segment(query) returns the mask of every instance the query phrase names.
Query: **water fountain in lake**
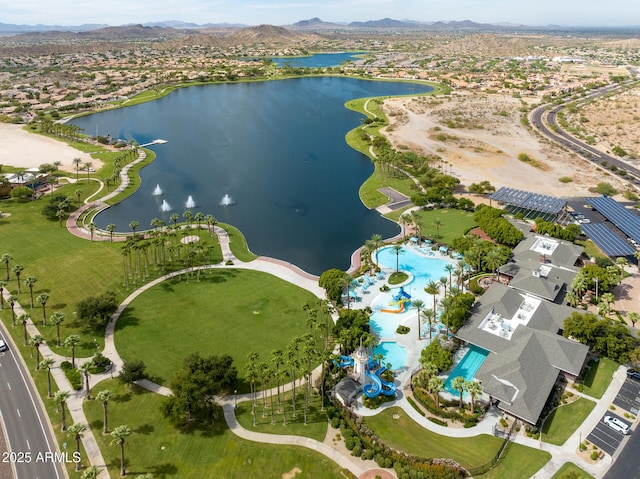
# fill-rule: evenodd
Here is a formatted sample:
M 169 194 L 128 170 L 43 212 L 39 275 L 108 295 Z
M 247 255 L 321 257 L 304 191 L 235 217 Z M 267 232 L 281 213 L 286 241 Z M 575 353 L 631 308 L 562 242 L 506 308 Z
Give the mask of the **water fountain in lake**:
M 161 211 L 163 212 L 167 212 L 171 210 L 172 209 L 169 203 L 165 200 L 164 199 L 161 205 Z
M 190 209 L 195 207 L 195 203 L 193 197 L 190 195 L 189 194 L 186 204 L 186 208 Z
M 227 194 L 225 194 L 219 204 L 221 206 L 229 206 L 233 204 L 234 203 L 231 197 Z
M 155 196 L 159 196 L 162 195 L 163 192 L 159 185 L 160 184 L 157 184 L 152 194 Z

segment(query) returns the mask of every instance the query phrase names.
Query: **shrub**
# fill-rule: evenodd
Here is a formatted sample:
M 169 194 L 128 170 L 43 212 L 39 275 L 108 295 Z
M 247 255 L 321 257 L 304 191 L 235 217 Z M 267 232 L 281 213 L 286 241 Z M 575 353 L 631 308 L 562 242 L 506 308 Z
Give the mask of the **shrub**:
M 74 390 L 78 390 L 82 389 L 82 377 L 81 373 L 77 369 L 73 368 L 72 364 L 68 361 L 61 362 L 61 368 L 65 373 L 66 376 Z
M 410 328 L 406 326 L 402 325 L 399 325 L 396 331 L 397 334 L 406 334 L 410 332 Z
M 590 456 L 591 460 L 597 460 L 599 455 L 598 451 L 593 451 Z
M 564 176 L 558 179 L 562 183 L 569 183 L 573 181 L 572 177 Z
M 446 421 L 433 417 L 429 417 L 428 419 L 432 422 L 441 426 L 448 427 L 448 423 Z

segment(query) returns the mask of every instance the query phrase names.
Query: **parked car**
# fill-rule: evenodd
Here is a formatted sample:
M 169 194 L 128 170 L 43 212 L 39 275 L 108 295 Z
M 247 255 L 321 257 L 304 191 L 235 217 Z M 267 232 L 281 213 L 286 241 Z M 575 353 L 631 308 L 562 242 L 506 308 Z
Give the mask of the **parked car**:
M 8 346 L 4 340 L 2 339 L 0 339 L 0 352 L 4 352 L 9 350 Z
M 630 431 L 629 425 L 624 422 L 618 418 L 613 416 L 604 416 L 603 422 L 613 429 L 621 434 L 625 435 L 629 434 L 629 429 Z
M 627 377 L 632 379 L 639 380 L 640 380 L 640 372 L 634 369 L 628 369 L 626 375 L 627 373 Z

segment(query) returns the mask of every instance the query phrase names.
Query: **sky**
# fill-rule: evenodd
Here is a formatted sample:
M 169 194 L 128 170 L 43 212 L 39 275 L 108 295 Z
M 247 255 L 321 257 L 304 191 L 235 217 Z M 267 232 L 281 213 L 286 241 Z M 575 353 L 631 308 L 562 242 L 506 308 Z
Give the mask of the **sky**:
M 114 26 L 127 24 L 174 20 L 197 23 L 235 23 L 247 25 L 271 24 L 286 25 L 315 17 L 327 22 L 345 22 L 375 20 L 385 18 L 428 22 L 469 20 L 480 23 L 494 23 L 503 22 L 530 25 L 601 26 L 623 26 L 640 24 L 640 2 L 635 0 L 389 0 L 0 0 L 0 23 L 33 25 L 37 24 L 54 25 L 105 24 Z

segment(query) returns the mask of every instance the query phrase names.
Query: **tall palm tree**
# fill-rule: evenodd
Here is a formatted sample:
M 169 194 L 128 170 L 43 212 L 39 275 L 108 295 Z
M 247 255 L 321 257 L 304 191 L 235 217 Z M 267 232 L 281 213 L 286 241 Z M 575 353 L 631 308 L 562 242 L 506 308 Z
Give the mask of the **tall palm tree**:
M 46 326 L 46 303 L 48 302 L 49 298 L 49 294 L 44 292 L 39 294 L 36 298 L 36 302 L 40 304 L 42 308 L 43 312 L 43 326 Z
M 446 297 L 442 299 L 440 303 L 443 308 L 443 314 L 446 326 L 446 330 L 447 338 L 449 338 L 449 332 L 450 328 L 449 319 L 449 311 L 451 307 L 453 304 L 453 298 L 451 297 Z
M 21 294 L 21 287 L 20 276 L 23 270 L 24 270 L 24 266 L 20 264 L 17 264 L 13 266 L 12 271 L 16 277 L 18 290 L 18 294 Z
M 67 338 L 66 337 L 63 343 L 64 347 L 70 347 L 71 349 L 72 363 L 72 367 L 75 368 L 75 348 L 78 343 L 79 345 L 80 339 L 79 335 L 74 334 L 70 334 Z
M 620 280 L 621 282 L 623 278 L 624 279 L 625 270 L 623 269 L 629 264 L 628 260 L 624 257 L 617 257 L 616 260 L 616 264 L 620 269 Z
M 7 282 L 5 281 L 0 281 L 0 310 L 3 310 L 4 308 L 4 290 L 7 284 Z
M 90 180 L 90 173 L 93 166 L 93 163 L 89 161 L 85 161 L 83 164 L 83 165 L 87 172 L 87 182 L 91 181 Z
M 172 221 L 174 225 L 174 227 L 177 227 L 177 223 L 180 218 L 180 216 L 176 213 L 174 213 L 170 215 L 170 221 Z
M 124 477 L 126 475 L 125 462 L 125 452 L 124 448 L 125 440 L 132 432 L 130 428 L 126 425 L 120 425 L 115 428 L 111 433 L 112 437 L 113 437 L 112 444 L 118 444 L 120 447 L 121 456 L 120 459 L 120 476 Z
M 504 264 L 504 260 L 498 248 L 492 248 L 487 254 L 484 259 L 484 262 L 487 268 L 491 270 L 495 278 L 499 279 L 497 272 L 498 268 L 503 264 Z
M 1 260 L 5 265 L 6 270 L 6 274 L 5 281 L 9 281 L 10 277 L 10 263 L 13 258 L 14 257 L 10 254 L 6 253 L 2 255 Z
M 198 230 L 201 229 L 201 225 L 204 220 L 205 220 L 205 216 L 202 212 L 198 212 L 194 215 L 194 219 L 197 223 L 197 228 Z
M 12 326 L 16 326 L 15 305 L 17 303 L 18 297 L 15 295 L 11 294 L 7 297 L 7 301 L 9 304 L 11 309 L 12 317 Z
M 75 452 L 76 452 L 75 456 L 80 459 L 80 442 L 83 436 L 83 434 L 87 429 L 87 425 L 80 423 L 73 423 L 68 429 L 68 433 L 72 434 L 74 437 L 76 448 Z M 81 468 L 81 461 L 76 459 L 75 464 L 75 471 L 79 471 Z
M 416 235 L 418 239 L 418 245 L 420 245 L 421 241 L 422 234 L 421 233 L 421 228 L 420 215 L 418 211 L 417 210 L 413 210 L 410 214 L 412 222 L 415 227 L 416 231 Z
M 396 273 L 400 272 L 399 271 L 399 255 L 403 252 L 403 248 L 402 245 L 401 245 L 396 244 L 392 246 L 394 251 L 396 255 Z
M 429 380 L 428 387 L 429 391 L 433 394 L 436 405 L 436 408 L 439 408 L 440 393 L 444 390 L 445 381 L 441 378 L 437 376 L 432 376 Z
M 37 281 L 37 277 L 34 276 L 30 276 L 25 279 L 25 283 L 28 287 L 30 291 L 30 308 L 34 308 L 34 303 L 33 288 L 35 284 Z
M 464 387 L 466 392 L 470 395 L 471 399 L 471 414 L 474 414 L 475 410 L 475 400 L 477 396 L 482 394 L 483 390 L 481 384 L 475 381 L 466 381 Z
M 636 328 L 635 327 L 636 322 L 640 319 L 640 313 L 636 312 L 628 312 L 627 314 L 627 318 L 631 321 L 632 327 Z
M 41 335 L 39 334 L 35 334 L 31 339 L 31 344 L 35 347 L 36 353 L 36 370 L 39 370 L 40 366 L 40 353 L 39 349 L 40 345 L 44 343 L 45 342 L 45 338 Z
M 88 361 L 81 364 L 77 369 L 84 375 L 85 383 L 85 399 L 89 400 L 91 399 L 90 392 L 90 370 L 93 364 L 89 361 Z
M 439 241 L 440 227 L 442 223 L 440 219 L 439 218 L 435 218 L 433 223 L 434 223 L 436 234 L 436 239 L 435 237 L 436 243 L 436 245 L 440 246 L 439 245 Z
M 102 403 L 103 409 L 103 433 L 106 434 L 108 433 L 108 404 L 109 400 L 113 397 L 113 393 L 108 389 L 105 389 L 98 392 L 95 398 Z
M 449 288 L 450 292 L 452 288 L 452 276 L 455 269 L 455 267 L 453 264 L 449 263 L 447 263 L 444 268 L 448 273 L 449 275 Z
M 134 220 L 129 223 L 129 227 L 131 228 L 134 239 L 135 239 L 135 237 L 136 231 L 139 225 L 139 222 Z
M 58 405 L 61 411 L 61 430 L 64 431 L 66 430 L 66 412 L 65 410 L 66 402 L 70 395 L 68 391 L 58 390 L 54 395 L 54 400 Z
M 424 309 L 425 303 L 420 299 L 414 299 L 411 303 L 412 308 L 417 310 L 418 335 L 418 339 L 421 339 L 421 312 L 423 307 Z
M 444 297 L 447 297 L 447 286 L 448 282 L 446 277 L 441 277 L 439 280 L 440 283 L 443 288 L 444 291 L 443 294 Z
M 107 225 L 105 229 L 109 233 L 110 241 L 111 242 L 113 242 L 113 234 L 116 228 L 116 225 L 112 223 L 111 223 Z
M 432 295 L 433 299 L 433 311 L 437 318 L 437 295 L 439 294 L 440 286 L 437 282 L 433 281 L 430 281 L 424 289 L 426 293 Z
M 379 234 L 373 234 L 370 240 L 372 244 L 373 248 L 373 253 L 372 257 L 376 266 L 378 265 L 377 256 L 377 254 L 379 249 L 382 245 L 382 236 Z
M 95 232 L 97 228 L 97 227 L 94 222 L 90 222 L 88 226 L 88 228 L 90 232 L 90 241 L 93 242 Z
M 214 228 L 217 223 L 216 219 L 213 215 L 209 214 L 207 215 L 206 215 L 204 220 L 207 225 L 209 231 L 212 236 L 214 232 Z
M 74 158 L 72 161 L 76 169 L 76 179 L 77 181 L 79 177 L 79 173 L 80 165 L 82 162 L 81 158 Z
M 51 367 L 55 364 L 55 360 L 52 358 L 44 358 L 40 363 L 40 369 L 46 369 L 47 373 L 47 377 L 48 391 L 47 397 L 50 398 L 52 397 L 51 378 Z
M 256 382 L 258 378 L 257 369 L 257 362 L 259 358 L 259 354 L 255 352 L 250 352 L 247 357 L 248 360 L 246 366 L 246 376 L 250 383 L 250 389 L 252 400 L 252 406 L 253 426 L 256 427 L 256 403 L 257 399 L 256 388 Z
M 60 324 L 64 321 L 65 317 L 63 313 L 59 311 L 55 311 L 50 317 L 50 322 L 56 326 L 57 346 L 59 347 L 61 346 L 60 335 Z
M 459 408 L 461 412 L 463 409 L 463 393 L 465 389 L 465 382 L 466 382 L 465 378 L 461 376 L 457 376 L 452 380 L 451 384 L 451 388 L 459 392 Z
M 436 376 L 438 372 L 438 368 L 434 363 L 424 356 L 420 356 L 419 362 L 422 367 L 420 374 L 423 383 L 428 385 L 428 384 L 432 377 Z
M 31 320 L 29 313 L 23 313 L 18 317 L 17 322 L 23 326 L 24 338 L 24 346 L 28 346 L 29 342 L 27 328 L 30 318 Z
M 283 353 L 280 349 L 271 351 L 271 363 L 274 369 L 274 377 L 276 381 L 277 391 L 277 410 L 279 414 L 281 412 L 280 393 L 280 381 L 281 377 L 280 371 L 280 367 L 283 362 Z
M 570 291 L 566 293 L 565 297 L 565 301 L 568 305 L 572 307 L 576 307 L 580 302 L 580 300 L 576 293 L 572 291 Z
M 435 312 L 434 310 L 429 308 L 423 311 L 423 315 L 426 319 L 428 323 L 429 327 L 429 339 L 431 342 L 432 338 L 432 322 L 435 318 Z

